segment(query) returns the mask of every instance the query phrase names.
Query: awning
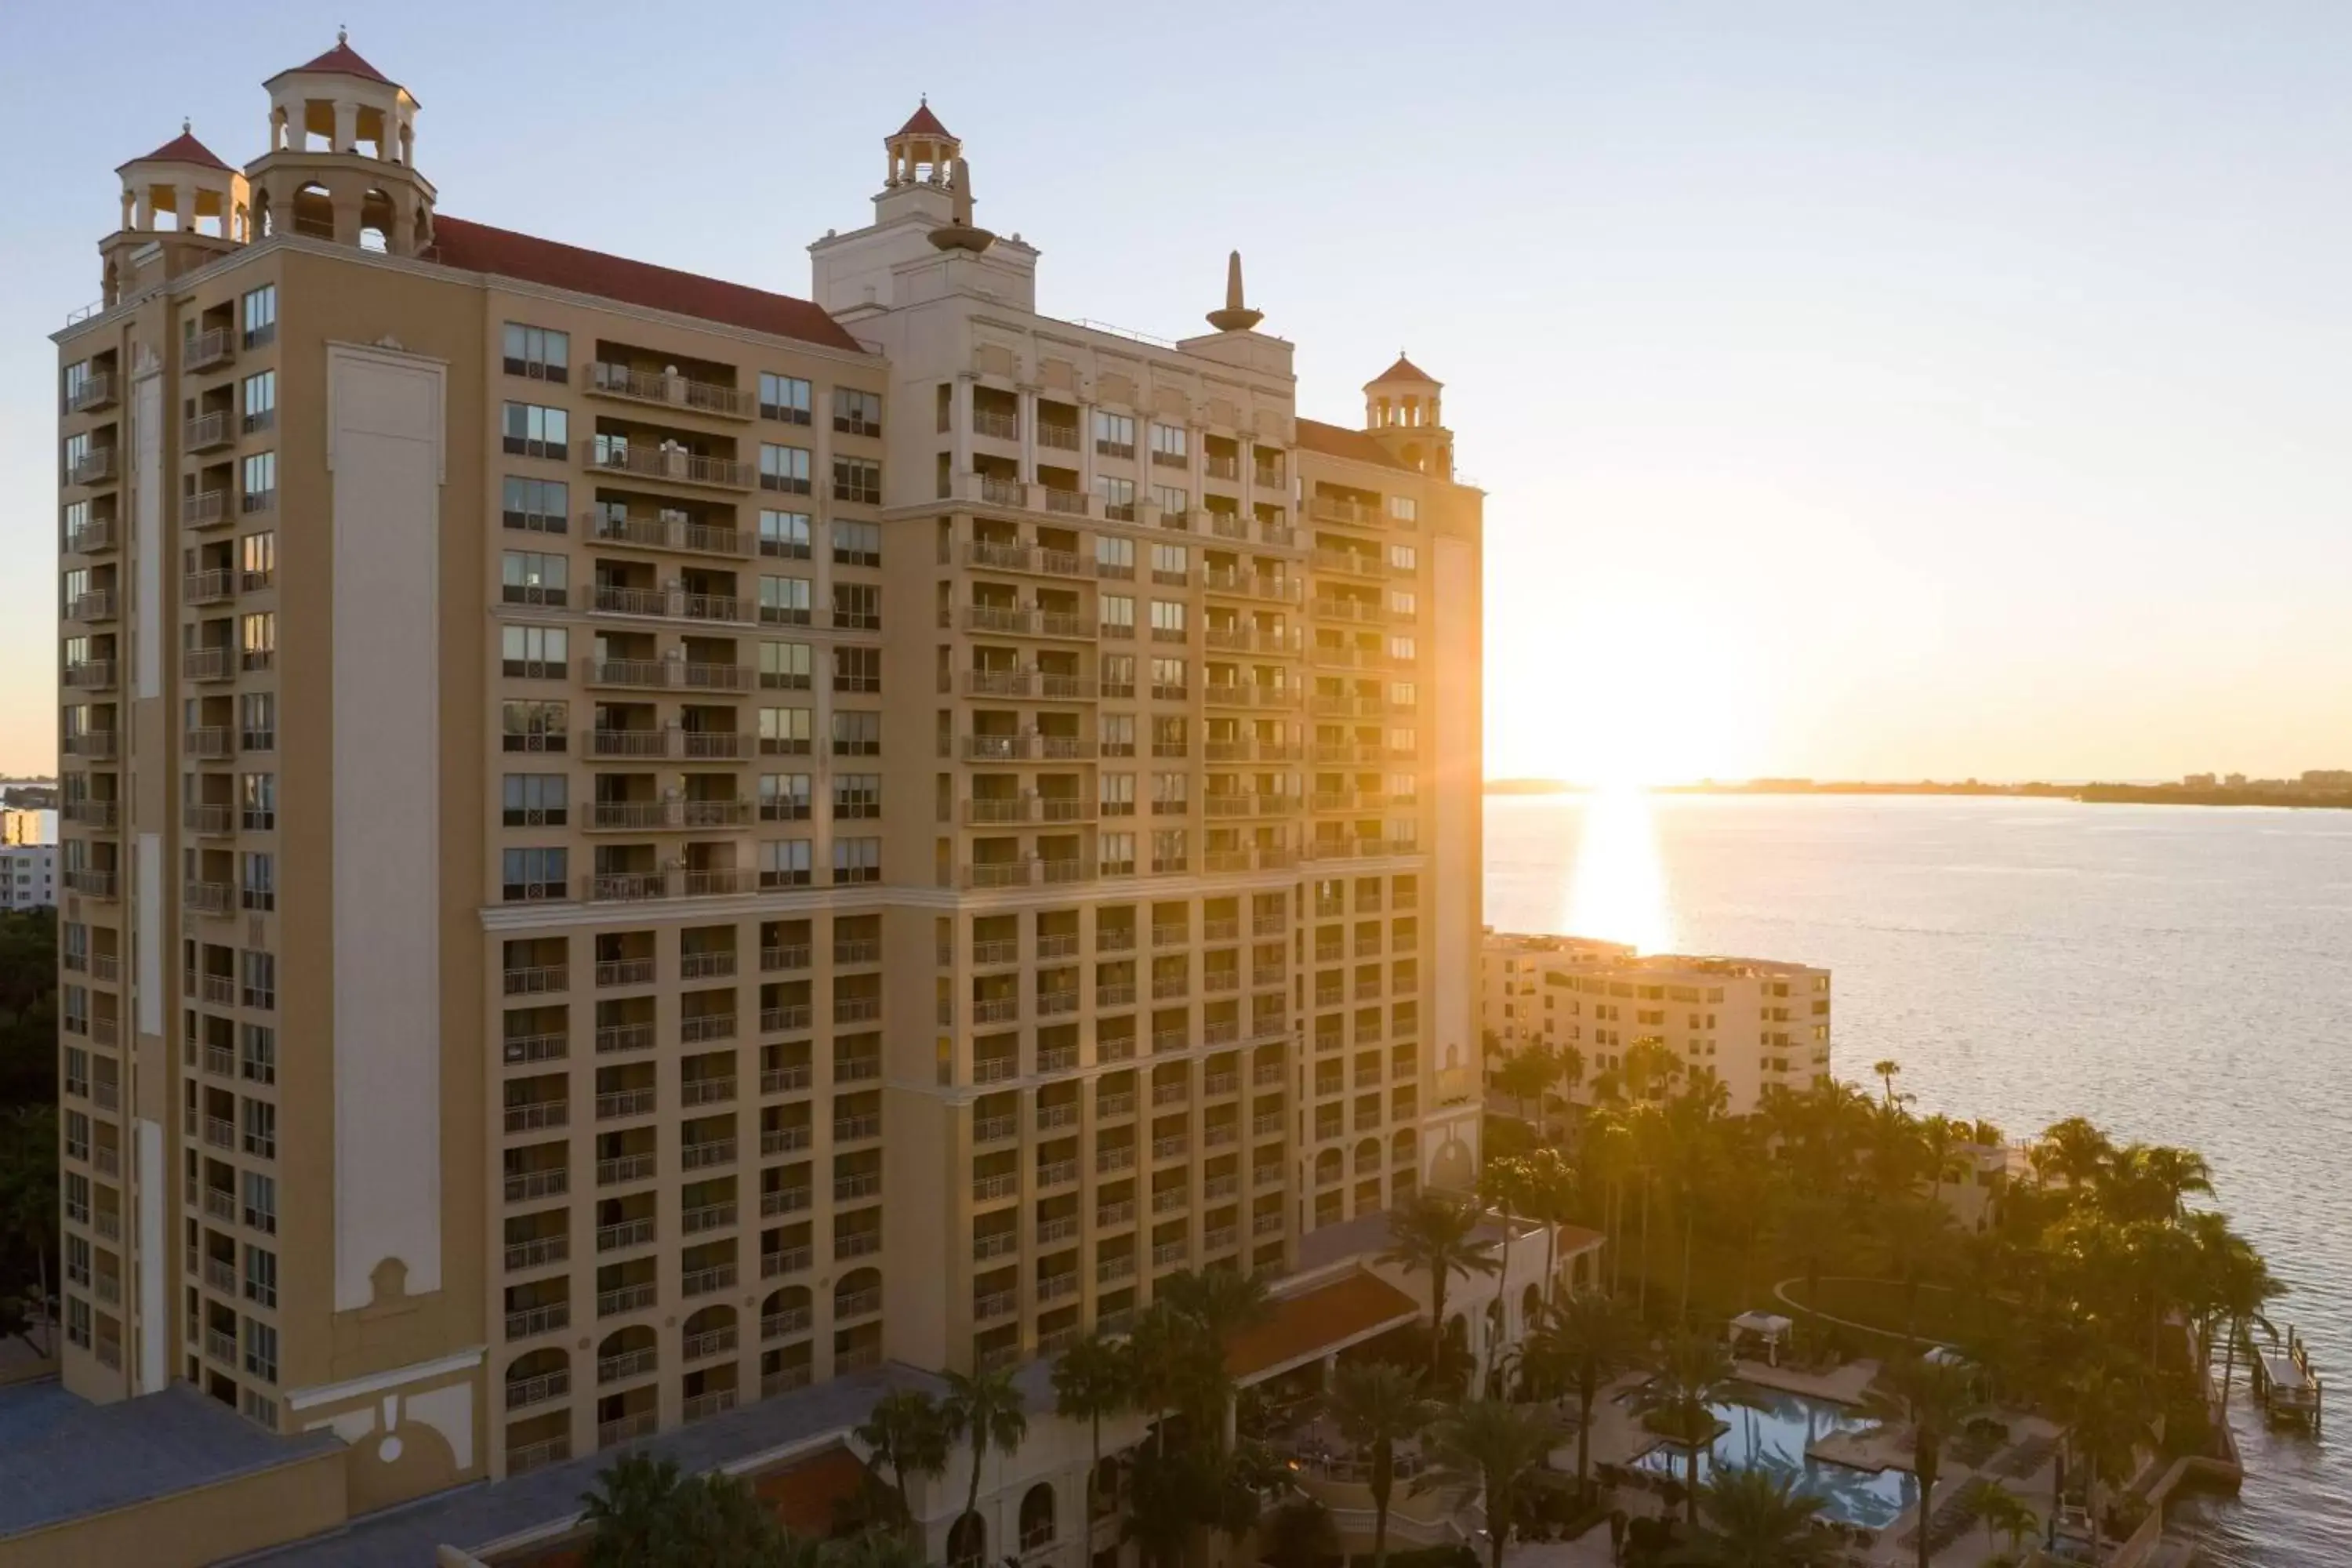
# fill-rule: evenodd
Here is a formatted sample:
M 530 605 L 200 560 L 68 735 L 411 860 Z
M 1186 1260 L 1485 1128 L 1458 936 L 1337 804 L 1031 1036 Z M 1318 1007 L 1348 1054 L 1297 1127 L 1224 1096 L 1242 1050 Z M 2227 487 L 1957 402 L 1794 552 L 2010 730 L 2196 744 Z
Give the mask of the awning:
M 1358 1270 L 1328 1284 L 1273 1300 L 1267 1320 L 1234 1336 L 1227 1345 L 1226 1370 L 1241 1384 L 1255 1383 L 1372 1338 L 1420 1317 L 1423 1309 L 1410 1296 L 1368 1272 Z

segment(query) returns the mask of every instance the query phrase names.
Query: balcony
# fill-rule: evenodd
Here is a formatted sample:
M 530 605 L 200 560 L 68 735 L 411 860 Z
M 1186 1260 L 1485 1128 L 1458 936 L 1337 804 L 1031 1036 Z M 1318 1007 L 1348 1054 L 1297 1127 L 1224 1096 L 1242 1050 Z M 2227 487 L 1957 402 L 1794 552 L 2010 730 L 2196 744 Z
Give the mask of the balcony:
M 68 533 L 65 541 L 65 551 L 69 553 L 93 554 L 110 551 L 117 547 L 118 541 L 113 522 L 106 519 L 97 519 Z
M 505 1384 L 504 1407 L 509 1412 L 541 1405 L 567 1397 L 571 1388 L 569 1370 L 559 1370 L 531 1378 L 508 1381 Z M 514 1471 L 514 1454 L 510 1452 L 509 1461 L 509 1473 Z
M 758 475 L 752 464 L 728 458 L 698 456 L 675 447 L 591 439 L 580 443 L 580 462 L 593 471 L 625 474 L 670 483 L 747 491 L 754 488 Z
M 117 595 L 110 590 L 95 590 L 77 595 L 67 604 L 65 619 L 86 622 L 104 622 L 115 619 L 118 614 Z
M 757 411 L 756 398 L 750 393 L 729 384 L 702 381 L 673 374 L 637 371 L 620 364 L 599 361 L 593 363 L 584 391 L 591 395 L 685 410 L 723 418 L 750 420 Z
M 656 1288 L 651 1281 L 600 1292 L 596 1298 L 597 1317 L 605 1318 L 645 1310 L 653 1307 L 656 1300 Z
M 503 1265 L 508 1271 L 520 1271 L 567 1261 L 569 1258 L 568 1236 L 559 1233 L 509 1246 L 504 1249 Z
M 235 755 L 235 734 L 229 728 L 218 726 L 208 726 L 185 731 L 184 737 L 184 749 L 191 757 L 207 760 L 226 760 Z
M 772 1279 L 790 1274 L 805 1272 L 812 1268 L 814 1259 L 813 1249 L 804 1246 L 782 1249 L 764 1254 L 761 1259 L 761 1275 L 763 1279 Z
M 236 435 L 229 412 L 225 409 L 197 416 L 184 422 L 183 447 L 187 452 L 200 452 L 225 447 L 232 443 Z
M 229 515 L 227 504 L 228 493 L 224 488 L 185 493 L 182 500 L 181 518 L 184 528 L 201 529 L 216 525 L 226 521 Z
M 84 413 L 111 405 L 117 398 L 117 382 L 113 374 L 106 372 L 92 372 L 85 375 L 66 400 L 66 412 L 69 414 Z
M 73 465 L 68 475 L 68 482 L 75 485 L 90 485 L 110 482 L 118 477 L 117 452 L 113 446 L 89 447 Z
M 512 1340 L 561 1331 L 568 1328 L 570 1323 L 569 1304 L 564 1301 L 506 1313 L 504 1324 L 506 1338 Z
M 184 883 L 184 906 L 190 913 L 224 918 L 230 912 L 236 902 L 232 888 L 226 883 L 190 880 Z

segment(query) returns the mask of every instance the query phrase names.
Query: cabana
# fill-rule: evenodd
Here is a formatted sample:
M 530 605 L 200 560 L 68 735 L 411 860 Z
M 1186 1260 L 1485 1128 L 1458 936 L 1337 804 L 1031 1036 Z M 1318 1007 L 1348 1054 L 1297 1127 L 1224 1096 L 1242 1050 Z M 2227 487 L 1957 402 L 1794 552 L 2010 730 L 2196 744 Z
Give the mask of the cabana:
M 1735 1355 L 1739 1351 L 1743 1336 L 1751 1336 L 1761 1341 L 1768 1364 L 1777 1366 L 1778 1352 L 1793 1326 L 1789 1317 L 1759 1311 L 1747 1311 L 1730 1320 L 1727 1331 L 1727 1342 Z

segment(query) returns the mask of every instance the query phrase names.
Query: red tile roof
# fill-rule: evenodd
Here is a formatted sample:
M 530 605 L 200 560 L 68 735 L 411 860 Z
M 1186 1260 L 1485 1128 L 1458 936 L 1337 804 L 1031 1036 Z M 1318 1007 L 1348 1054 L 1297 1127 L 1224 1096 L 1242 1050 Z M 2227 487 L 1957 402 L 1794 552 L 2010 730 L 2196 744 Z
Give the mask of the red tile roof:
M 1266 1321 L 1234 1336 L 1226 1348 L 1226 1371 L 1238 1380 L 1256 1377 L 1415 1317 L 1421 1309 L 1412 1298 L 1368 1271 L 1356 1270 L 1331 1283 L 1273 1302 Z
M 860 348 L 856 341 L 814 302 L 459 219 L 436 216 L 434 258 L 450 267 L 505 277 L 854 352 Z
M 129 162 L 177 162 L 226 171 L 230 167 L 184 129 L 182 134 L 145 156 Z M 119 166 L 117 171 L 129 166 L 129 163 Z
M 397 86 L 353 50 L 341 36 L 334 47 L 303 65 L 290 68 L 300 71 L 347 75 L 389 86 Z
M 897 134 L 900 136 L 925 135 L 950 141 L 955 139 L 929 108 L 926 97 Z
M 1601 1245 L 1606 1239 L 1605 1233 L 1572 1225 L 1563 1224 L 1557 1226 L 1557 1249 L 1561 1258 L 1571 1258 L 1580 1252 Z
M 1367 433 L 1300 417 L 1297 422 L 1297 441 L 1299 447 L 1324 455 L 1411 472 L 1410 467 L 1393 458 L 1377 438 Z
M 847 1447 L 835 1447 L 810 1458 L 758 1477 L 751 1484 L 755 1495 L 769 1506 L 777 1519 L 790 1532 L 805 1539 L 824 1539 L 834 1533 L 844 1506 L 855 1500 L 866 1481 L 867 1468 Z
M 1416 366 L 1401 352 L 1399 358 L 1390 368 L 1368 384 L 1374 385 L 1393 382 L 1415 382 L 1432 384 L 1442 384 Z

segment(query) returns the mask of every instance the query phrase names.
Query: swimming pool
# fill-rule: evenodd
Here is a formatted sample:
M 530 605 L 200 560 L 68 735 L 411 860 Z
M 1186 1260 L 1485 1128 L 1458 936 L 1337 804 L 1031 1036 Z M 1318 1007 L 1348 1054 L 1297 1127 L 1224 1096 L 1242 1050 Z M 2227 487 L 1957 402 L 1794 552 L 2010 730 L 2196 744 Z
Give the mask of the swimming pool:
M 1698 1477 L 1703 1484 L 1717 1462 L 1744 1467 L 1758 1465 L 1800 1474 L 1803 1489 L 1825 1499 L 1821 1513 L 1832 1520 L 1873 1529 L 1884 1529 L 1917 1500 L 1916 1478 L 1904 1470 L 1866 1471 L 1807 1457 L 1814 1441 L 1836 1433 L 1858 1431 L 1874 1424 L 1846 1405 L 1781 1391 L 1750 1387 L 1746 1394 L 1754 1405 L 1727 1404 L 1709 1406 L 1727 1427 L 1699 1458 Z M 1664 1442 L 1633 1461 L 1638 1468 L 1687 1477 L 1687 1450 L 1679 1445 Z

